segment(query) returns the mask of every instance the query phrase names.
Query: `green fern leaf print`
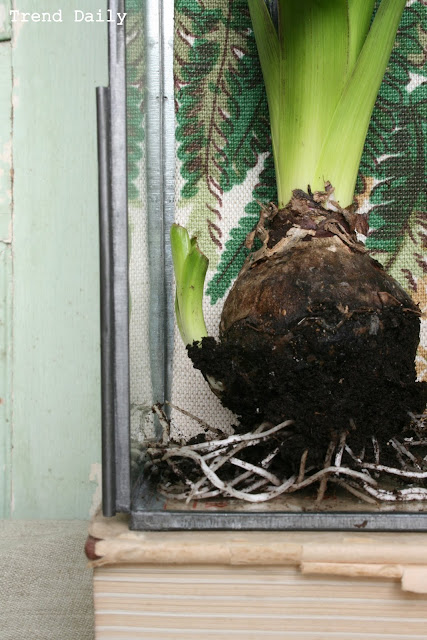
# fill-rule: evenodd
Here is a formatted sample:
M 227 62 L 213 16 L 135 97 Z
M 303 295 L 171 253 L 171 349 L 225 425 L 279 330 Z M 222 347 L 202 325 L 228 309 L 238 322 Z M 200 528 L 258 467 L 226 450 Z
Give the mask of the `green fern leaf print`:
M 277 200 L 265 91 L 246 0 L 177 0 L 175 4 L 175 63 L 178 177 L 180 192 L 178 206 L 184 209 L 189 232 L 197 235 L 201 248 L 209 258 L 211 278 L 206 289 L 212 305 L 216 305 L 226 294 L 246 258 L 245 238 L 258 221 L 259 204 Z M 425 0 L 408 0 L 389 65 L 375 107 L 360 167 L 356 199 L 359 211 L 369 214 L 370 229 L 367 240 L 368 248 L 404 286 L 415 290 L 418 280 L 427 271 L 427 262 L 423 257 L 427 245 L 426 180 L 427 132 L 427 4 Z M 245 183 L 248 175 L 255 177 L 240 203 L 241 212 L 227 211 L 224 202 L 226 195 Z
M 257 53 L 250 25 L 247 0 L 235 0 L 199 3 L 192 0 L 179 0 L 176 4 L 175 76 L 176 84 L 178 156 L 183 183 L 179 205 L 191 208 L 187 227 L 198 236 L 199 244 L 210 260 L 210 268 L 214 267 L 223 248 L 223 194 L 245 180 L 248 171 L 257 164 L 259 157 L 268 147 L 268 121 L 265 94 L 259 70 Z
M 130 202 L 139 200 L 138 180 L 140 176 L 140 164 L 143 156 L 144 130 L 144 113 L 143 106 L 145 86 L 144 41 L 144 32 L 143 13 L 139 0 L 127 0 L 126 7 L 127 14 L 126 21 L 126 63 L 127 85 L 127 151 L 128 173 L 128 198 Z
M 365 204 L 369 210 L 370 232 L 367 241 L 367 246 L 394 276 L 410 289 L 416 275 L 424 270 L 423 262 L 418 259 L 425 236 L 424 228 L 426 199 L 427 101 L 427 13 L 424 2 L 413 2 L 408 4 L 403 16 L 397 39 L 374 111 L 361 165 L 359 187 L 359 204 Z

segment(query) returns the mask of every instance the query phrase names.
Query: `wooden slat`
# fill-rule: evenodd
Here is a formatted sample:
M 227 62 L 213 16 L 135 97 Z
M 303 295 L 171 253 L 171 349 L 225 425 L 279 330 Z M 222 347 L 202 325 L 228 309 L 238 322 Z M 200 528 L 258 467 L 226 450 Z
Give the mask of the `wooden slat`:
M 240 569 L 238 573 L 229 573 L 222 569 L 222 574 L 208 572 L 209 567 L 199 567 L 200 573 L 191 572 L 167 573 L 153 573 L 152 568 L 132 574 L 122 572 L 112 575 L 109 568 L 108 575 L 95 571 L 94 589 L 95 597 L 99 594 L 129 594 L 135 596 L 156 593 L 160 597 L 172 597 L 177 594 L 184 597 L 198 596 L 201 592 L 207 597 L 213 597 L 220 593 L 227 596 L 238 592 L 240 596 L 256 597 L 261 589 L 274 586 L 275 596 L 300 598 L 304 597 L 317 599 L 321 593 L 324 598 L 324 588 L 327 587 L 327 597 L 346 599 L 354 597 L 354 589 L 359 583 L 358 579 L 336 579 L 332 577 L 320 578 L 316 576 L 302 582 L 296 582 L 294 578 L 294 568 L 290 569 L 292 574 L 274 575 L 272 570 L 272 574 L 247 573 Z M 414 596 L 401 591 L 398 582 L 389 580 L 363 580 L 363 594 L 365 598 L 382 600 L 411 601 L 415 598 L 426 602 L 426 595 Z
M 213 630 L 220 629 L 232 631 L 257 631 L 261 634 L 266 628 L 270 631 L 280 631 L 285 628 L 289 631 L 309 632 L 320 630 L 324 632 L 344 633 L 351 628 L 353 633 L 388 634 L 408 632 L 408 627 L 412 633 L 421 637 L 425 633 L 427 620 L 425 616 L 410 620 L 406 617 L 385 617 L 379 608 L 375 618 L 368 616 L 347 615 L 330 610 L 324 615 L 313 614 L 308 607 L 304 612 L 296 613 L 286 612 L 274 615 L 254 615 L 243 611 L 233 614 L 217 614 L 213 615 L 206 611 L 199 612 L 187 611 L 180 614 L 171 614 L 166 611 L 153 613 L 146 611 L 142 611 L 138 614 L 118 610 L 110 611 L 99 610 L 96 614 L 96 622 L 100 627 L 109 625 L 114 621 L 115 625 L 153 629 L 158 627 L 172 631 L 184 628 L 188 629 Z
M 99 615 L 122 611 L 134 615 L 142 615 L 157 614 L 161 616 L 172 615 L 193 615 L 191 613 L 207 607 L 210 615 L 221 617 L 233 616 L 235 612 L 250 611 L 250 617 L 282 616 L 284 611 L 296 616 L 304 616 L 307 608 L 312 616 L 324 617 L 325 612 L 332 609 L 345 610 L 346 616 L 357 616 L 358 618 L 375 617 L 381 612 L 381 617 L 394 618 L 406 618 L 410 620 L 417 620 L 420 616 L 419 604 L 416 600 L 412 602 L 381 599 L 368 600 L 360 595 L 344 598 L 323 597 L 311 598 L 276 597 L 273 593 L 267 596 L 264 590 L 260 596 L 244 597 L 234 589 L 234 594 L 230 591 L 227 596 L 220 598 L 216 596 L 183 597 L 179 598 L 161 595 L 154 597 L 147 594 L 138 598 L 133 598 L 128 594 L 121 597 L 113 597 L 108 594 L 98 595 L 95 600 Z M 422 618 L 427 622 L 427 612 Z
M 99 628 L 95 640 L 140 640 L 144 638 L 151 640 L 188 640 L 193 639 L 200 640 L 204 639 L 223 640 L 233 639 L 252 640 L 260 640 L 259 632 L 216 630 L 212 631 L 204 629 L 184 630 L 179 629 L 172 632 L 166 629 L 149 629 L 145 628 L 131 629 L 124 627 L 113 629 Z M 276 632 L 266 630 L 262 631 L 262 639 L 299 640 L 419 640 L 425 640 L 426 635 L 408 635 L 370 634 L 362 636 L 358 633 L 344 632 L 332 632 L 326 633 L 322 631 L 300 632 L 284 630 Z
M 12 230 L 11 226 L 12 216 L 12 80 L 11 57 L 11 45 L 9 41 L 0 42 L 0 241 L 6 242 L 10 242 L 12 238 Z
M 324 639 L 355 640 L 424 639 L 427 622 L 427 597 L 402 592 L 399 583 L 393 580 L 314 577 L 301 575 L 296 567 L 269 568 L 193 566 L 136 566 L 95 569 L 94 594 L 97 640 L 151 638 L 211 638 L 240 637 L 249 638 L 274 637 L 308 640 Z

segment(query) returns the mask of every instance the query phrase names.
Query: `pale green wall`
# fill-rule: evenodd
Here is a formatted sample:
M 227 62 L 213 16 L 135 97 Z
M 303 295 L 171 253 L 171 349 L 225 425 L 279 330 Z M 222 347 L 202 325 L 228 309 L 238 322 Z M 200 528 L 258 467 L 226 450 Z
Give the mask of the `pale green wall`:
M 106 9 L 106 0 L 19 0 L 20 12 L 53 12 L 62 9 L 63 23 L 12 23 L 12 39 L 0 41 L 0 293 L 0 468 L 4 469 L 0 493 L 0 516 L 16 518 L 87 518 L 96 492 L 100 459 L 99 289 L 98 251 L 98 228 L 95 86 L 107 84 L 107 23 L 74 23 L 74 9 L 96 12 L 101 7 Z M 2 40 L 1 11 L 9 2 L 0 0 L 0 36 Z M 12 183 L 9 147 L 13 158 L 13 188 L 9 196 Z
M 10 30 L 7 18 L 9 6 L 5 0 L 0 0 L 0 475 L 0 517 L 9 515 L 9 509 L 11 485 L 10 479 L 11 435 L 11 396 L 12 294 L 12 247 L 11 243 L 12 235 L 11 223 L 12 217 L 12 177 L 11 173 L 12 143 L 12 76 Z

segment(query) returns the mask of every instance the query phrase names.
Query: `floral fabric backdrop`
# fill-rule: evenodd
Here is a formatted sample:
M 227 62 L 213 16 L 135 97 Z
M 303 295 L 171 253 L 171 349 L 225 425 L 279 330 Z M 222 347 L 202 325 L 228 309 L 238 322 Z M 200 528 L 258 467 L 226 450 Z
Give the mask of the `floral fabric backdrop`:
M 149 322 L 150 290 L 147 244 L 148 240 L 148 227 L 146 203 L 145 102 L 146 89 L 145 70 L 145 49 L 144 0 L 126 0 L 126 71 L 127 93 L 127 150 L 128 184 L 129 248 L 130 332 L 130 372 L 131 434 L 135 440 L 142 440 L 152 433 L 153 422 L 151 408 L 153 401 L 152 379 L 151 375 Z
M 223 301 L 247 254 L 243 241 L 258 220 L 259 204 L 276 200 L 275 180 L 270 140 L 267 102 L 246 0 L 175 0 L 176 187 L 176 219 L 198 237 L 199 245 L 209 259 L 206 290 L 205 311 L 208 330 L 216 336 Z M 427 313 L 427 208 L 426 185 L 427 129 L 427 0 L 408 0 L 389 65 L 374 111 L 359 173 L 357 199 L 360 212 L 369 212 L 370 230 L 366 246 L 407 289 Z M 143 101 L 143 66 L 140 36 L 128 39 L 129 197 L 133 205 L 139 200 L 141 208 L 140 176 L 142 171 L 143 119 L 141 108 Z M 180 406 L 214 422 L 234 420 L 211 395 L 199 373 L 193 370 L 177 334 L 175 347 L 173 400 Z M 419 376 L 427 380 L 427 323 L 424 319 L 418 359 Z M 136 17 L 141 0 L 128 0 L 127 10 Z M 184 421 L 177 418 L 178 428 L 184 429 Z

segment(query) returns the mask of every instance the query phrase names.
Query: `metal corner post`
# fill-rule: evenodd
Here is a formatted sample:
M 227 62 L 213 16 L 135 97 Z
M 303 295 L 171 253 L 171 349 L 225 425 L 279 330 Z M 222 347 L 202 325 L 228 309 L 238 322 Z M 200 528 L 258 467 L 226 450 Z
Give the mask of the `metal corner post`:
M 128 266 L 127 166 L 126 97 L 126 62 L 125 27 L 113 21 L 109 23 L 109 88 L 97 88 L 100 225 L 101 293 L 101 339 L 103 458 L 103 514 L 110 517 L 118 511 L 130 511 L 130 452 L 129 305 Z M 109 0 L 108 7 L 114 15 L 124 12 L 124 0 Z
M 112 236 L 111 230 L 110 147 L 109 130 L 110 126 L 109 109 L 109 89 L 105 87 L 98 87 L 96 92 L 97 104 L 98 141 L 99 229 L 100 259 L 100 318 L 101 340 L 101 404 L 102 426 L 102 486 L 103 512 L 105 516 L 112 516 L 116 514 L 115 433 L 114 398 L 114 310 Z
M 126 54 L 125 27 L 114 21 L 109 24 L 110 105 L 111 184 L 111 213 L 113 245 L 114 307 L 114 329 L 115 337 L 114 360 L 115 443 L 116 489 L 116 510 L 121 511 L 129 511 L 130 507 L 130 407 L 129 344 L 129 294 L 128 275 L 127 156 L 126 97 Z M 109 0 L 109 7 L 113 15 L 125 12 L 125 0 Z
M 150 282 L 150 357 L 153 401 L 163 403 L 170 395 L 172 372 L 174 317 L 172 284 L 173 280 L 173 271 L 170 247 L 169 232 L 174 219 L 175 126 L 173 64 L 174 16 L 174 0 L 145 0 L 144 5 L 145 16 L 146 58 L 146 141 L 147 166 L 146 173 L 147 195 L 148 243 Z
M 131 507 L 130 452 L 130 387 L 128 249 L 127 138 L 126 113 L 126 39 L 124 26 L 112 21 L 109 25 L 109 87 L 97 89 L 101 264 L 102 403 L 103 425 L 103 502 L 104 516 L 114 515 L 116 511 L 129 511 Z M 150 278 L 150 351 L 153 398 L 154 402 L 163 402 L 170 394 L 174 322 L 172 286 L 172 263 L 169 242 L 169 230 L 174 218 L 175 131 L 173 67 L 174 0 L 142 0 L 141 7 L 145 17 L 146 57 L 146 150 L 147 164 L 146 177 L 147 193 L 148 243 Z M 110 0 L 108 7 L 113 14 L 125 12 L 125 0 Z
M 172 253 L 170 243 L 170 230 L 175 218 L 175 113 L 174 88 L 174 0 L 163 0 L 162 10 L 163 14 L 162 21 L 162 45 L 163 96 L 162 105 L 163 115 L 162 119 L 163 165 L 163 187 L 164 195 L 163 202 L 165 227 L 164 231 L 165 259 L 165 297 L 166 301 L 165 328 L 166 335 L 165 352 L 166 365 L 165 370 L 166 383 L 165 388 L 166 399 L 171 399 L 175 316 L 174 309 L 174 295 Z

